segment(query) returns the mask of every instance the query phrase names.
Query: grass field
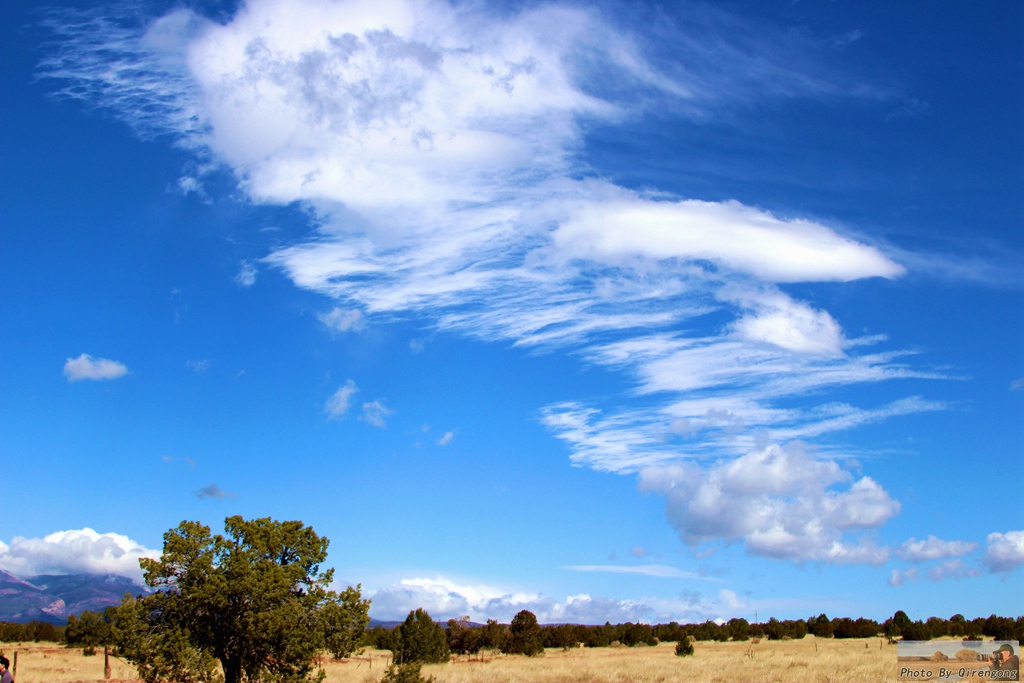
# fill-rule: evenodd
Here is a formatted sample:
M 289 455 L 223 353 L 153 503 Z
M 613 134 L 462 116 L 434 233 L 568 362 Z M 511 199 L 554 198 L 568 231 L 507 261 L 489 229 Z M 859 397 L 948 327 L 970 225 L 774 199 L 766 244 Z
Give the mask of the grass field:
M 693 657 L 675 657 L 673 643 L 664 643 L 654 647 L 547 650 L 543 656 L 533 658 L 495 654 L 478 657 L 455 657 L 451 663 L 425 666 L 422 672 L 442 683 L 711 683 L 744 682 L 789 683 L 883 683 L 896 681 L 896 645 L 882 644 L 879 639 L 819 640 L 809 636 L 803 640 L 720 643 L 696 643 Z M 103 681 L 103 652 L 87 657 L 76 649 L 66 649 L 55 644 L 4 643 L 0 647 L 9 658 L 18 651 L 17 683 L 90 683 Z M 390 658 L 390 652 L 373 650 L 346 661 L 324 661 L 328 683 L 368 683 L 379 681 Z M 112 680 L 121 683 L 136 681 L 132 667 L 112 657 Z

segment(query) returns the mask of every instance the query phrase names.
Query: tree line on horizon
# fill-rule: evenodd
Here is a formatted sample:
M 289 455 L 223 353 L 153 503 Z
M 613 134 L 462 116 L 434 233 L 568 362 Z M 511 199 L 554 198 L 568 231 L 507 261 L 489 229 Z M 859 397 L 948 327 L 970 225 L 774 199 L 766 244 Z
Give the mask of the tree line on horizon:
M 422 608 L 411 611 L 405 621 L 391 629 L 380 626 L 368 629 L 370 601 L 362 598 L 360 585 L 340 591 L 330 590 L 334 570 L 320 570 L 329 542 L 299 521 L 280 522 L 267 518 L 247 520 L 237 516 L 225 519 L 225 534 L 212 534 L 209 527 L 188 520 L 165 533 L 162 557 L 140 560 L 146 584 L 156 590 L 148 595 L 126 596 L 118 606 L 70 617 L 62 635 L 68 646 L 81 647 L 88 653 L 103 645 L 136 667 L 145 683 L 235 683 L 272 680 L 276 683 L 316 683 L 326 676 L 318 660 L 325 652 L 340 660 L 369 645 L 395 653 L 381 683 L 422 682 L 418 669 L 422 663 L 447 661 L 452 654 L 470 654 L 495 649 L 509 654 L 540 655 L 547 648 L 634 646 L 677 641 L 676 655 L 693 654 L 693 641 L 768 640 L 800 639 L 811 633 L 818 637 L 853 638 L 883 635 L 923 640 L 944 635 L 1024 640 L 1024 619 L 993 616 L 968 621 L 961 615 L 914 622 L 901 610 L 882 623 L 867 619 L 817 617 L 750 623 L 740 617 L 723 623 L 669 624 L 540 625 L 532 612 L 523 609 L 506 625 L 490 619 L 485 625 L 470 624 L 467 618 L 438 623 Z M 0 625 L 0 641 L 42 640 L 39 625 Z
M 820 638 L 848 639 L 884 636 L 891 639 L 926 640 L 943 637 L 963 637 L 967 639 L 1024 640 L 1024 616 L 1015 618 L 994 615 L 967 620 L 961 613 L 946 619 L 932 616 L 925 621 L 913 621 L 902 611 L 897 611 L 893 616 L 880 623 L 872 619 L 840 617 L 831 619 L 824 614 L 804 620 L 778 620 L 772 617 L 768 622 L 752 623 L 740 617 L 721 623 L 709 620 L 702 623 L 681 624 L 674 622 L 653 625 L 628 622 L 614 625 L 609 622 L 603 625 L 559 624 L 538 626 L 538 639 L 543 648 L 593 647 L 655 645 L 660 642 L 679 642 L 691 638 L 696 641 L 746 641 L 752 638 L 764 638 L 770 640 L 800 639 L 810 634 Z M 465 616 L 461 620 L 449 619 L 445 625 L 450 652 L 457 654 L 474 654 L 482 650 L 519 651 L 507 648 L 511 628 L 492 619 L 483 625 L 470 624 Z M 367 630 L 362 643 L 377 649 L 394 650 L 400 627 L 376 626 Z
M 613 625 L 551 624 L 538 626 L 540 642 L 543 648 L 606 647 L 616 643 L 628 647 L 640 644 L 653 645 L 659 642 L 677 642 L 690 637 L 697 641 L 745 641 L 756 637 L 770 640 L 799 639 L 809 634 L 819 638 L 863 638 L 880 636 L 918 640 L 948 637 L 1024 641 L 1024 617 L 1013 618 L 994 615 L 968 620 L 959 613 L 945 620 L 934 616 L 922 621 L 913 621 L 901 610 L 881 623 L 871 619 L 840 617 L 830 619 L 824 614 L 804 620 L 778 620 L 773 618 L 763 623 L 751 623 L 739 617 L 722 623 L 711 621 L 683 624 L 672 622 L 652 625 L 628 622 Z M 113 614 L 85 611 L 80 616 L 70 615 L 66 627 L 39 621 L 24 623 L 0 622 L 0 642 L 64 642 L 68 645 L 85 648 L 99 646 L 108 641 Z M 440 623 L 450 652 L 454 654 L 475 654 L 483 650 L 509 651 L 509 626 L 490 619 L 484 625 L 472 624 L 465 617 Z M 401 649 L 399 644 L 402 624 L 393 627 L 377 626 L 366 628 L 359 638 L 359 646 L 394 651 Z M 409 613 L 417 621 L 431 618 L 420 608 Z

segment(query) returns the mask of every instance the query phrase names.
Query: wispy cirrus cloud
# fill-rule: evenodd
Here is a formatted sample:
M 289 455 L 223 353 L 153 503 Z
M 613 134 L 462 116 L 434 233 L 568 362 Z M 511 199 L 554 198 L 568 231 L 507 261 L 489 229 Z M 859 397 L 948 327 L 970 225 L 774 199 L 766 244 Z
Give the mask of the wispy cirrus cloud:
M 255 265 L 250 261 L 242 261 L 239 267 L 239 270 L 234 279 L 235 283 L 242 288 L 250 288 L 255 284 L 258 272 Z
M 644 565 L 578 565 L 561 567 L 563 569 L 582 572 L 633 574 L 661 578 L 681 578 L 714 581 L 721 581 L 721 579 L 711 578 L 698 573 L 679 569 L 673 566 L 656 564 L 648 564 Z
M 325 325 L 329 329 L 336 332 L 357 332 L 362 330 L 365 326 L 365 317 L 359 309 L 346 310 L 336 307 L 331 310 L 317 316 L 321 323 Z
M 359 419 L 375 427 L 382 428 L 386 427 L 387 418 L 395 412 L 386 406 L 383 400 L 380 399 L 368 402 L 365 402 L 362 407 L 362 413 Z
M 754 553 L 799 560 L 880 562 L 886 551 L 843 535 L 884 523 L 900 506 L 868 476 L 855 481 L 835 463 L 803 457 L 810 474 L 765 490 L 739 489 L 747 522 L 729 514 L 716 527 L 698 498 L 737 469 L 756 470 L 767 459 L 801 459 L 787 444 L 906 414 L 949 408 L 914 395 L 863 408 L 818 397 L 832 389 L 904 378 L 939 378 L 945 373 L 910 365 L 906 350 L 874 350 L 885 337 L 850 338 L 830 312 L 784 291 L 787 284 L 900 278 L 914 259 L 865 237 L 809 218 L 783 216 L 735 201 L 709 201 L 620 186 L 589 168 L 585 148 L 590 126 L 623 126 L 652 106 L 698 123 L 750 103 L 798 98 L 876 101 L 889 96 L 827 66 L 809 40 L 704 6 L 650 23 L 584 7 L 547 4 L 505 13 L 429 0 L 352 1 L 333 5 L 307 0 L 250 0 L 222 24 L 183 8 L 146 21 L 87 12 L 55 15 L 51 25 L 63 42 L 42 64 L 42 74 L 69 83 L 60 93 L 111 110 L 144 135 L 169 134 L 206 164 L 230 168 L 252 201 L 278 204 L 303 203 L 318 226 L 307 239 L 276 249 L 261 262 L 338 304 L 320 319 L 333 330 L 358 330 L 368 319 L 418 316 L 438 329 L 537 349 L 566 351 L 635 378 L 634 394 L 612 411 L 578 398 L 541 408 L 541 420 L 569 446 L 574 463 L 623 474 L 685 464 L 695 458 L 721 458 L 721 465 L 696 468 L 688 485 L 661 469 L 672 522 L 687 541 L 742 538 Z M 325 406 L 330 418 L 346 414 L 355 384 L 341 387 Z M 381 401 L 364 402 L 361 419 L 382 428 L 392 411 Z M 794 521 L 804 512 L 825 526 L 814 528 Z M 778 502 L 773 514 L 760 514 L 756 501 Z M 856 500 L 868 505 L 859 519 L 851 506 Z M 673 59 L 657 47 L 671 43 Z

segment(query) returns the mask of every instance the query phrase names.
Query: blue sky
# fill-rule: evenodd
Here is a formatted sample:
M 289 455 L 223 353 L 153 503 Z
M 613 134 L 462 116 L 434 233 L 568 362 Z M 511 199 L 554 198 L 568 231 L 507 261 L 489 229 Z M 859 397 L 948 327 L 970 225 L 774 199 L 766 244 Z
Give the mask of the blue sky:
M 5 3 L 2 8 L 0 242 L 0 449 L 4 464 L 0 567 L 22 574 L 111 571 L 138 577 L 137 557 L 159 551 L 162 533 L 185 518 L 218 527 L 229 514 L 303 520 L 328 537 L 339 580 L 363 584 L 377 618 L 397 618 L 422 605 L 436 617 L 507 618 L 526 607 L 545 621 L 694 621 L 708 618 L 842 616 L 1021 614 L 1024 531 L 1021 490 L 1024 161 L 1024 11 L 1019 4 L 792 2 L 702 4 L 362 2 L 252 0 L 246 3 Z

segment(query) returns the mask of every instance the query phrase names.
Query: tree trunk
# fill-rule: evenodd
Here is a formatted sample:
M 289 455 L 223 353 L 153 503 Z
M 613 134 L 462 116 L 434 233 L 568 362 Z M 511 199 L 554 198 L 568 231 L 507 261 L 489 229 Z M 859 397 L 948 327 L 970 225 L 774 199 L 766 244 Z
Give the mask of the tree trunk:
M 241 658 L 223 658 L 221 660 L 224 673 L 224 679 L 225 683 L 241 683 Z

